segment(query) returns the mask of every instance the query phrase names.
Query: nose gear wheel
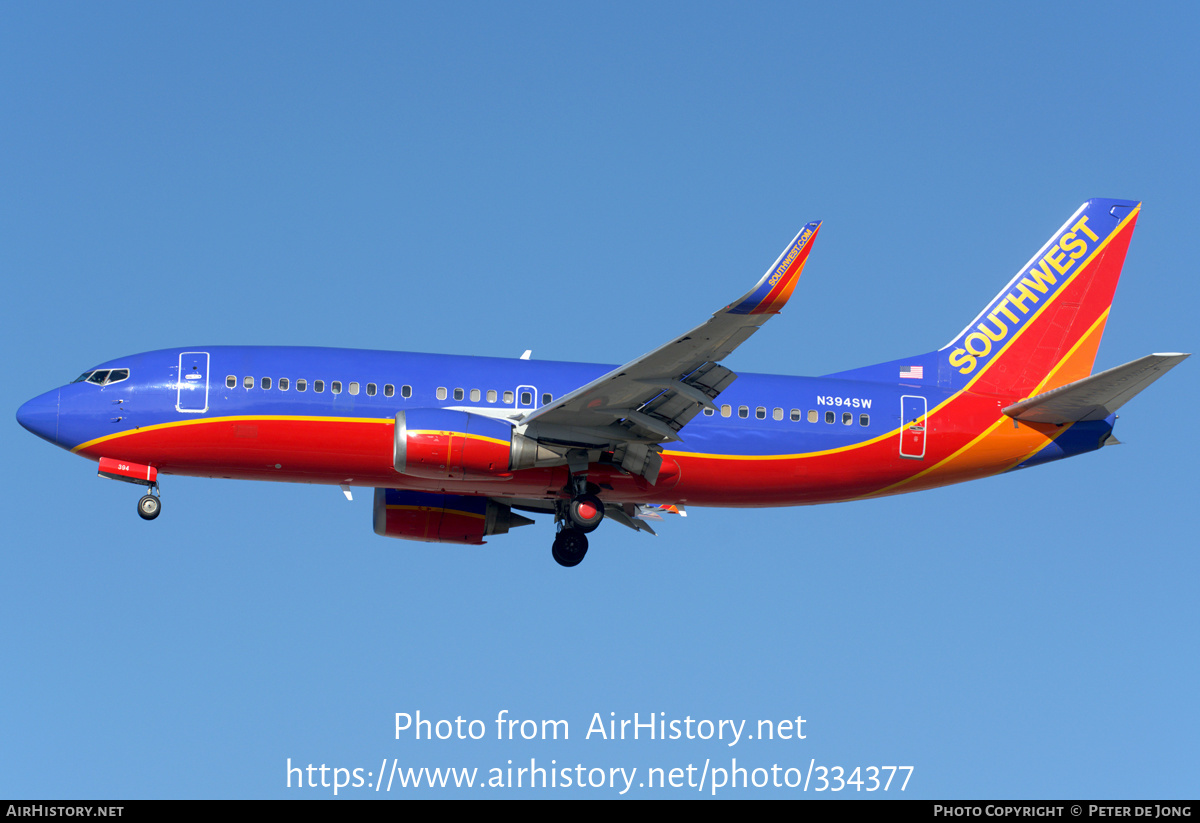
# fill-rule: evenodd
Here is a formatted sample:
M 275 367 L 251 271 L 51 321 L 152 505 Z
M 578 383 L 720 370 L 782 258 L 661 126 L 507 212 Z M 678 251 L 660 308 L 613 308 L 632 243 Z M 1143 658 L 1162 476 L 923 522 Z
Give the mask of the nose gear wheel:
M 161 501 L 159 497 L 153 494 L 147 494 L 138 500 L 137 510 L 140 517 L 145 520 L 152 520 L 158 517 L 161 512 Z

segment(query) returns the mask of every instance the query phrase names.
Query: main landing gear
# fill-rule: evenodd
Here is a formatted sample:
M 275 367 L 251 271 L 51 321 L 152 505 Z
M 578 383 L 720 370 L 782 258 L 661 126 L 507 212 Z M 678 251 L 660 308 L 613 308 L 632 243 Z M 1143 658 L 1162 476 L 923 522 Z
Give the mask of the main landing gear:
M 141 498 L 138 502 L 137 507 L 138 515 L 143 519 L 148 521 L 157 518 L 161 512 L 161 500 L 157 484 L 150 485 L 150 492 Z
M 567 518 L 573 528 L 585 534 L 592 532 L 599 526 L 604 517 L 604 505 L 596 496 L 585 493 L 573 498 L 567 505 Z
M 588 551 L 588 540 L 586 534 L 574 528 L 564 528 L 557 533 L 552 546 L 552 555 L 557 563 L 564 567 L 574 567 L 582 561 Z
M 559 528 L 552 546 L 552 555 L 556 562 L 565 567 L 574 567 L 582 561 L 588 550 L 587 534 L 595 530 L 604 518 L 604 505 L 598 497 L 587 491 L 586 475 L 573 475 L 571 483 L 572 498 L 568 501 L 557 505 L 556 522 Z

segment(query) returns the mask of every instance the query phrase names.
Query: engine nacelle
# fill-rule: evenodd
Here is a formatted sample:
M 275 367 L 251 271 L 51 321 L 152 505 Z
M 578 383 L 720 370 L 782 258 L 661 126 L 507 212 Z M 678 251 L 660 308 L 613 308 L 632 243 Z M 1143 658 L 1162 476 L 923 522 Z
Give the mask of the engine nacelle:
M 510 471 L 510 454 L 512 446 L 512 427 L 506 422 L 467 412 L 441 409 L 415 409 L 396 413 L 394 452 L 394 468 L 401 474 L 436 480 L 460 480 L 468 478 L 509 479 L 512 475 Z
M 531 519 L 513 513 L 509 507 L 484 497 L 449 495 L 390 489 L 376 488 L 374 493 L 373 516 L 374 532 L 381 536 L 428 542 L 443 542 L 478 545 L 485 542 L 482 538 L 489 535 L 506 533 L 512 528 L 533 523 Z

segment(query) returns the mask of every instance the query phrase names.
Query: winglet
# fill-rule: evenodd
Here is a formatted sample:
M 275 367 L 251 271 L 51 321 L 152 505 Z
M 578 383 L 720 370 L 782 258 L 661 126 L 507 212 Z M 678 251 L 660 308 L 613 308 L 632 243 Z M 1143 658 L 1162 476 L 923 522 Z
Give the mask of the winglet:
M 812 241 L 820 227 L 822 221 L 814 221 L 809 223 L 800 231 L 752 290 L 724 310 L 729 313 L 745 315 L 750 314 L 777 314 L 790 298 L 802 271 L 812 246 Z

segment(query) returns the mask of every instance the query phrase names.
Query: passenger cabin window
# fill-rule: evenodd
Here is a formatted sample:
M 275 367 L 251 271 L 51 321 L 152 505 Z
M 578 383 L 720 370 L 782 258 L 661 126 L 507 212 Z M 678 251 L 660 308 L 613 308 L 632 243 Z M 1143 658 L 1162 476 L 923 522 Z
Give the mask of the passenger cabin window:
M 801 422 L 801 411 L 798 409 L 791 409 L 790 413 L 790 417 L 791 421 L 796 422 Z
M 850 412 L 844 412 L 842 416 L 842 423 L 847 426 L 852 425 L 853 421 L 853 414 Z
M 732 410 L 731 406 L 728 404 L 723 404 L 720 408 L 721 416 L 727 418 L 731 416 Z
M 278 381 L 278 387 L 280 391 L 288 391 L 290 383 L 288 378 L 280 378 Z
M 252 389 L 254 386 L 254 378 L 251 376 L 246 376 L 243 380 L 243 387 L 246 389 Z
M 260 387 L 265 390 L 269 390 L 271 387 L 272 381 L 270 377 L 263 377 L 260 381 Z
M 478 402 L 481 397 L 481 393 L 479 389 L 470 389 L 470 400 L 473 402 Z
M 401 396 L 406 399 L 412 397 L 412 387 L 409 385 L 402 385 L 401 392 Z
M 542 405 L 549 405 L 552 401 L 552 395 L 549 393 L 543 393 L 542 398 Z
M 706 416 L 713 416 L 714 412 L 714 410 L 710 408 L 704 408 L 702 413 Z
M 447 397 L 447 389 L 444 387 L 438 387 L 436 391 L 436 398 L 439 400 L 445 400 Z
M 349 394 L 355 396 L 359 394 L 360 387 L 358 382 L 351 381 L 348 386 Z
M 395 393 L 395 388 L 393 384 L 385 384 L 384 391 L 385 397 L 393 397 Z
M 342 383 L 339 381 L 331 381 L 331 392 L 336 395 L 341 393 L 342 389 Z
M 773 411 L 773 419 L 778 421 L 783 420 L 784 416 L 784 409 L 776 407 Z
M 453 397 L 455 401 L 462 401 L 464 398 L 464 390 L 461 388 L 455 388 L 453 392 Z
M 748 418 L 749 414 L 749 410 L 748 406 L 743 405 L 738 407 L 738 414 L 740 418 Z
M 366 387 L 366 394 L 369 396 L 375 396 L 377 393 L 377 388 L 376 384 L 372 383 L 368 383 Z
M 757 419 L 761 420 L 766 418 L 766 408 L 761 406 L 756 408 L 755 415 Z
M 296 380 L 296 391 L 301 392 L 305 392 L 307 388 L 307 383 L 306 379 L 301 378 Z
M 859 420 L 860 426 L 865 427 L 869 426 L 869 414 L 860 414 Z
M 818 417 L 818 411 L 814 409 L 808 411 L 807 420 L 811 423 L 817 423 L 819 418 Z
M 835 421 L 835 413 L 831 410 L 825 412 L 825 424 L 833 424 Z
M 512 404 L 514 401 L 514 393 L 511 391 L 504 391 L 502 402 L 505 404 Z
M 491 403 L 495 403 L 497 399 L 497 390 L 487 390 L 486 397 L 487 402 Z
M 533 401 L 533 396 L 531 392 L 525 391 L 520 394 L 520 401 L 522 406 L 527 406 L 532 405 Z
M 237 384 L 237 378 L 233 375 L 229 375 L 226 379 L 226 384 L 227 388 L 232 389 L 236 388 Z
M 325 387 L 324 380 L 314 380 L 313 389 L 315 393 L 323 393 Z

